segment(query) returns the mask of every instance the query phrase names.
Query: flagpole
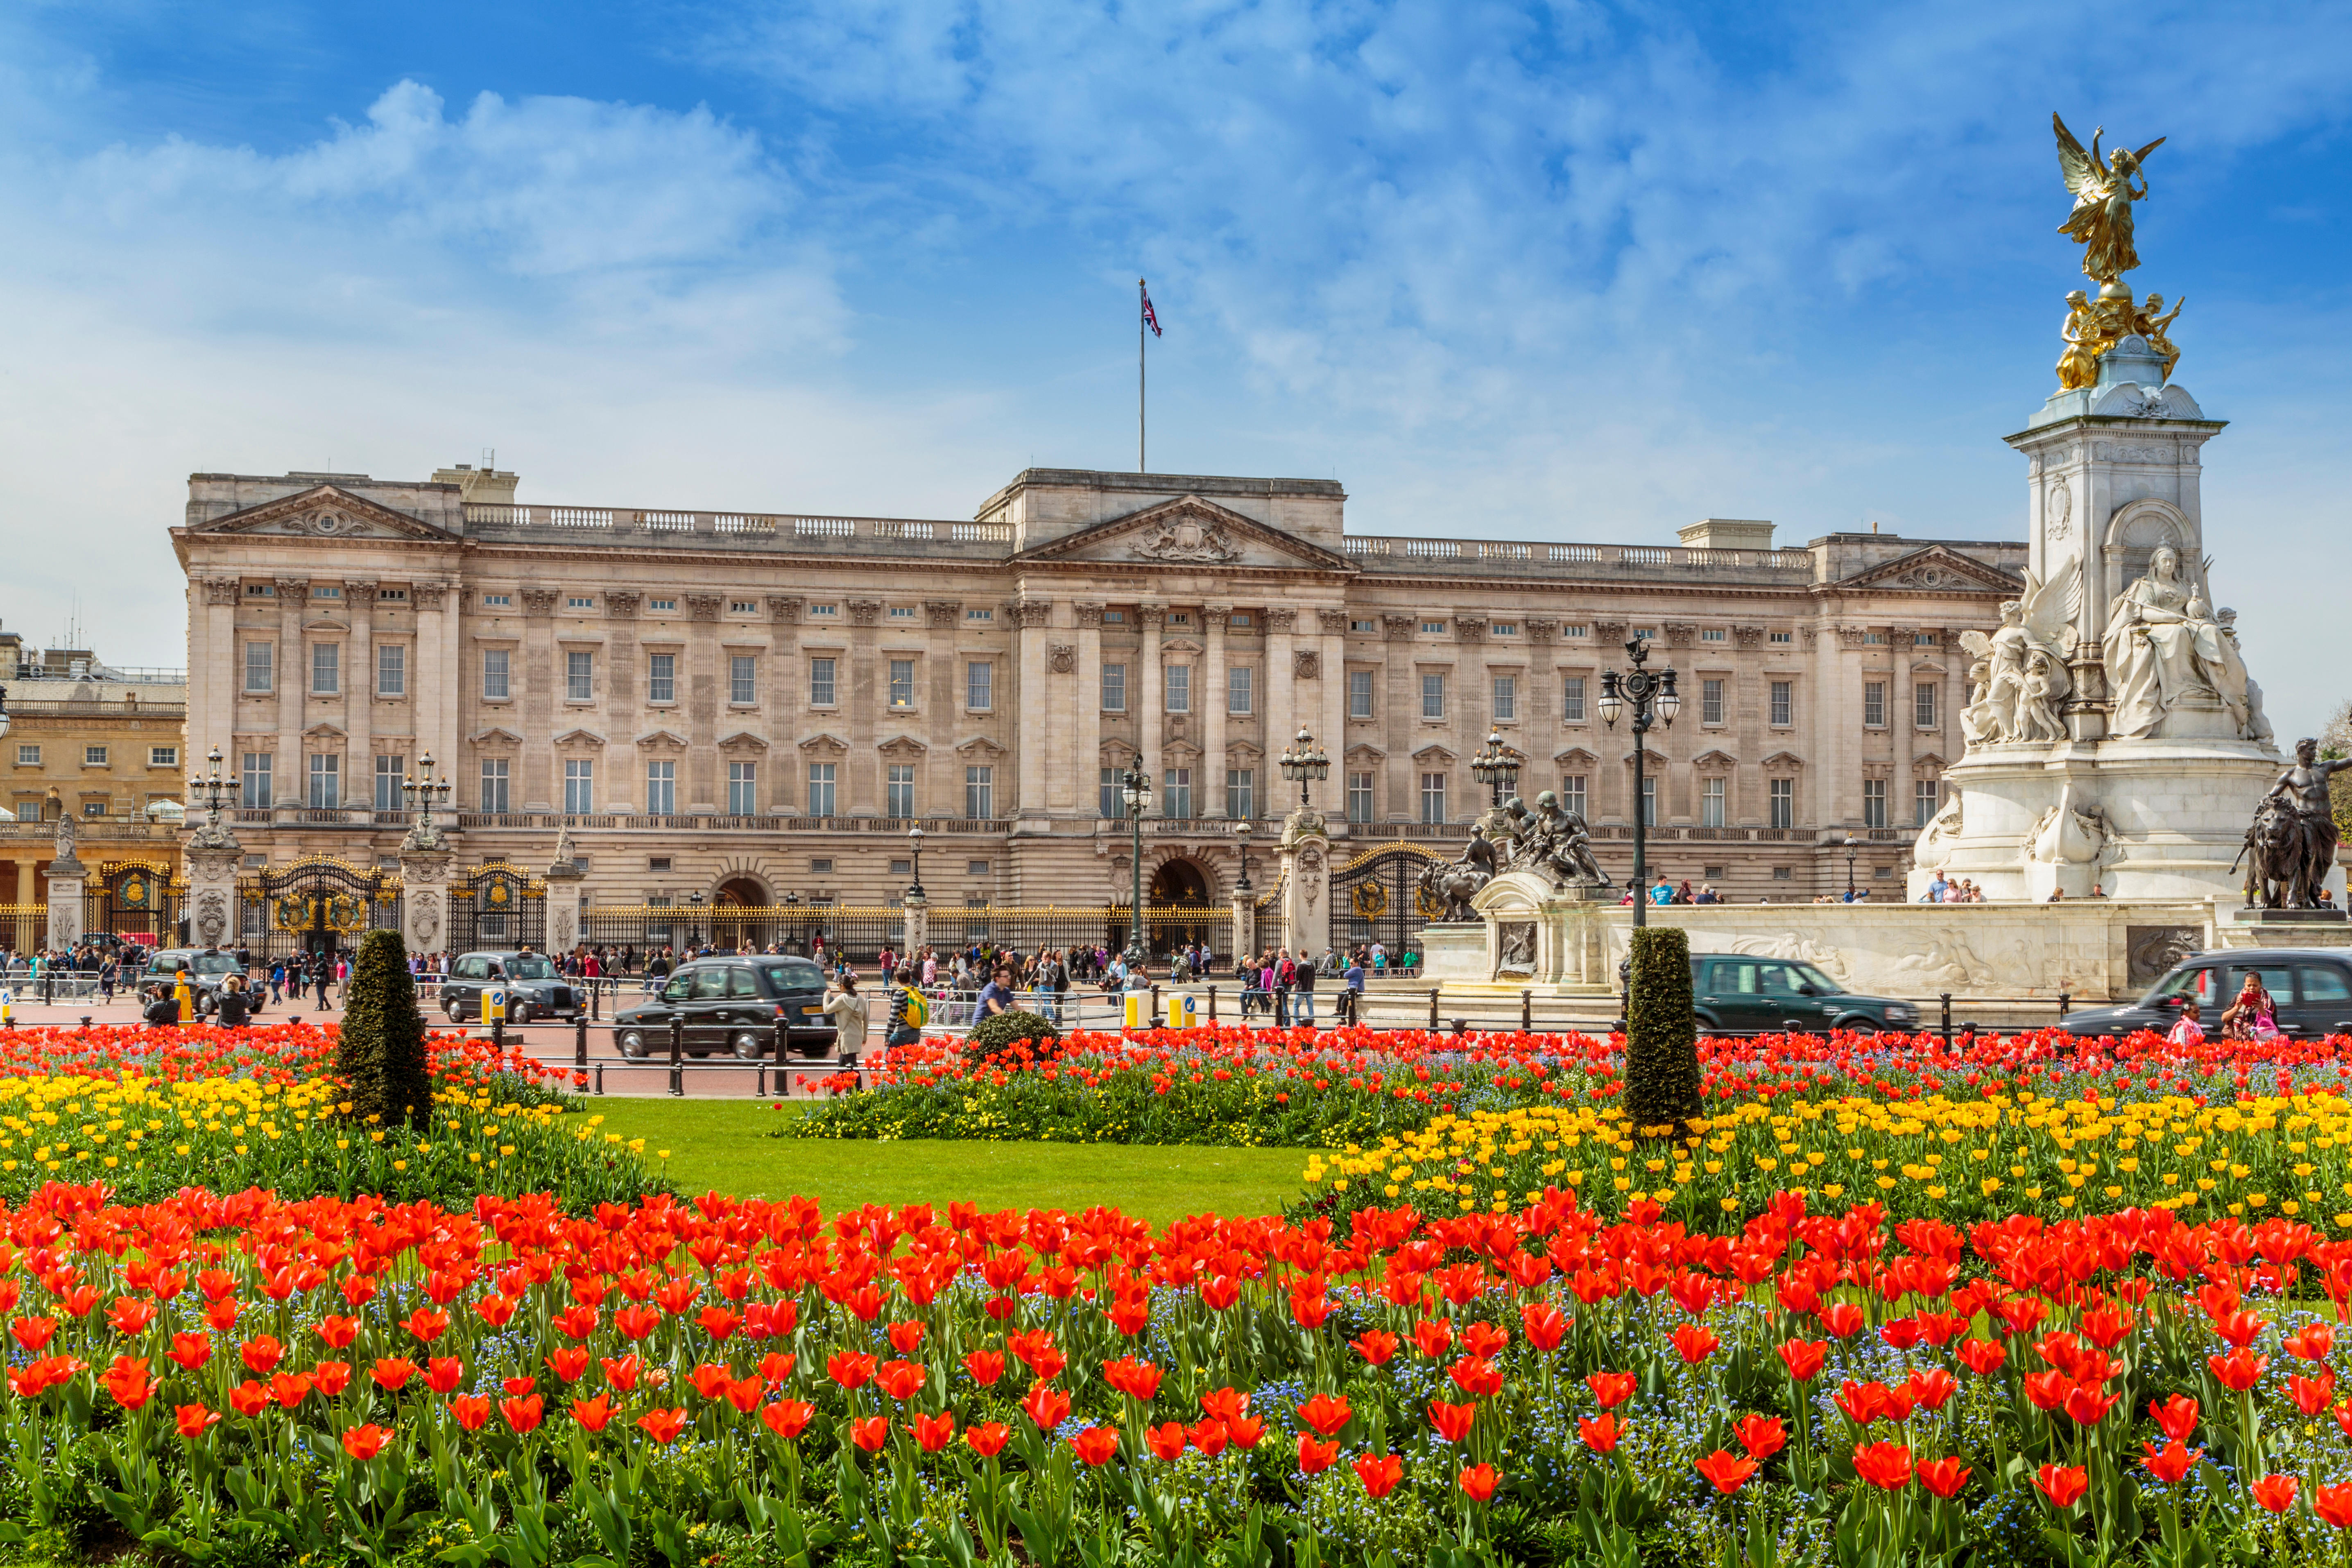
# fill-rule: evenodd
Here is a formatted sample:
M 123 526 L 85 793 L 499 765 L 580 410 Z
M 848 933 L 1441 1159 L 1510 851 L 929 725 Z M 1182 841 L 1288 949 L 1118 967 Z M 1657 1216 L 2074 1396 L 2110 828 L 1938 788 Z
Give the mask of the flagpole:
M 1146 453 L 1145 310 L 1146 280 L 1139 279 L 1139 314 L 1138 321 L 1139 342 L 1139 474 L 1147 472 Z

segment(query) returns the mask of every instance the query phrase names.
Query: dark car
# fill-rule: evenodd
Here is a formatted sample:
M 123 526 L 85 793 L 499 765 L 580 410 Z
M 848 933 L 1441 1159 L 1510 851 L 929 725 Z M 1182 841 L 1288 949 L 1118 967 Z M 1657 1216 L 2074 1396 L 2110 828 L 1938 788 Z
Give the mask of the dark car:
M 2337 1033 L 2352 1034 L 2352 952 L 2310 949 L 2251 949 L 2200 952 L 2181 960 L 2134 1004 L 2071 1012 L 2060 1026 L 2079 1037 L 2124 1036 L 2142 1028 L 2166 1034 L 2179 1018 L 2182 1002 L 2192 999 L 2200 1005 L 2201 1025 L 2209 1036 L 2220 1037 L 2221 1014 L 2242 990 L 2247 972 L 2256 973 L 2273 1001 L 2281 1032 L 2309 1039 Z
M 1906 1001 L 1846 993 L 1817 967 L 1804 962 L 1740 954 L 1696 953 L 1691 956 L 1695 1010 L 1700 1029 L 1726 1033 L 1825 1033 L 1832 1029 L 1912 1031 L 1917 1026 L 1917 1008 Z
M 773 1046 L 776 1020 L 785 1020 L 790 1048 L 805 1055 L 823 1056 L 832 1050 L 837 1035 L 828 1017 L 817 1010 L 824 994 L 824 972 L 810 959 L 783 955 L 727 956 L 692 960 L 670 973 L 656 997 L 615 1014 L 613 1037 L 616 1050 L 634 1060 L 667 1053 L 672 1018 L 682 1019 L 682 1049 L 698 1058 L 722 1049 L 743 1060 L 757 1061 Z
M 201 1015 L 216 1011 L 218 991 L 229 975 L 245 972 L 234 953 L 216 949 L 180 948 L 159 951 L 152 955 L 137 983 L 142 986 L 160 982 L 169 986 L 184 963 L 191 972 L 191 984 L 195 988 L 197 1011 Z M 269 996 L 266 987 L 248 988 L 248 1012 L 257 1014 Z
M 448 974 L 439 990 L 439 1001 L 446 1016 L 453 1023 L 483 1018 L 482 994 L 494 988 L 508 992 L 507 1022 L 520 1025 L 537 1017 L 578 1017 L 586 1008 L 585 995 L 544 954 L 525 951 L 478 951 L 461 954 L 452 962 Z

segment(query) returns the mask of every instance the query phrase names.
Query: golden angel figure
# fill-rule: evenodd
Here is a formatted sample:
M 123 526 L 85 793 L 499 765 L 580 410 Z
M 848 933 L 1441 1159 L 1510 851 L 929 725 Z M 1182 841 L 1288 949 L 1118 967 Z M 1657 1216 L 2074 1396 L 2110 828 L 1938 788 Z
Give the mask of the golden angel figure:
M 2063 177 L 2075 198 L 2074 208 L 2060 230 L 2084 246 L 2083 269 L 2087 278 L 2110 283 L 2140 263 L 2134 246 L 2133 202 L 2147 198 L 2149 191 L 2140 169 L 2146 158 L 2167 139 L 2161 137 L 2138 150 L 2115 149 L 2102 163 L 2099 142 L 2105 128 L 2096 129 L 2091 149 L 2087 152 L 2054 112 L 2053 119 Z

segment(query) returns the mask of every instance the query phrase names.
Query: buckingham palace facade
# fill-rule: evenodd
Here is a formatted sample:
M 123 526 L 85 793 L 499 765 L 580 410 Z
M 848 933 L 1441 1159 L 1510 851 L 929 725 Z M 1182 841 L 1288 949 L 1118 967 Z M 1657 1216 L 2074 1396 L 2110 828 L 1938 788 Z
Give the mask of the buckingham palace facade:
M 1351 534 L 1333 481 L 1028 469 L 961 521 L 543 504 L 520 500 L 513 474 L 459 467 L 412 482 L 342 474 L 194 475 L 174 545 L 188 579 L 187 756 L 222 755 L 247 867 L 317 855 L 391 866 L 409 819 L 402 786 L 428 753 L 454 788 L 445 821 L 464 859 L 544 866 L 568 827 L 586 903 L 888 903 L 910 879 L 908 826 L 924 826 L 922 876 L 932 904 L 1098 904 L 1128 898 L 1130 836 L 1114 777 L 1139 756 L 1157 785 L 1143 843 L 1150 900 L 1228 900 L 1241 873 L 1235 818 L 1278 819 L 1297 799 L 1276 763 L 1301 728 L 1331 759 L 1318 797 L 1343 855 L 1402 838 L 1454 854 L 1487 800 L 1468 765 L 1493 731 L 1524 761 L 1520 794 L 1551 788 L 1590 818 L 1604 867 L 1624 876 L 1635 809 L 1650 813 L 1653 869 L 1746 900 L 1807 898 L 1856 878 L 1887 897 L 1960 749 L 1961 629 L 1992 627 L 2025 560 L 2024 543 L 1843 533 L 1776 548 L 1770 522 L 1709 519 L 1680 530 L 1680 543 L 1575 543 Z M 1646 806 L 1633 800 L 1632 736 L 1600 720 L 1600 676 L 1639 634 L 1680 674 L 1681 719 L 1650 735 Z

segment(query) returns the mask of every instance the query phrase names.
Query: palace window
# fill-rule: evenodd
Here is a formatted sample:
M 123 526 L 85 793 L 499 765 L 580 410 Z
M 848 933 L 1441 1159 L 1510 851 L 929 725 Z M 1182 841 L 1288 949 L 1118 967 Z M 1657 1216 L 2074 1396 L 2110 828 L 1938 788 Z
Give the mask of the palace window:
M 1165 669 L 1165 711 L 1173 714 L 1190 713 L 1190 666 L 1173 665 Z
M 1655 626 L 1636 626 L 1632 628 L 1631 635 L 1633 638 L 1648 641 L 1654 641 L 1658 635 Z
M 1229 768 L 1226 773 L 1224 814 L 1230 818 L 1247 819 L 1255 817 L 1255 770 L 1248 768 Z
M 678 601 L 673 597 L 660 597 L 648 600 L 648 610 L 656 612 L 676 612 Z
M 757 699 L 757 658 L 752 655 L 732 655 L 730 659 L 730 702 L 734 705 L 744 706 L 754 704 Z
M 836 815 L 836 764 L 830 763 L 813 763 L 808 765 L 808 791 L 807 812 L 810 816 L 831 817 Z
M 1254 668 L 1245 666 L 1234 668 L 1228 670 L 1228 710 L 1230 714 L 1245 716 L 1253 713 L 1254 686 Z
M 676 762 L 672 760 L 656 760 L 647 762 L 646 805 L 647 815 L 668 816 L 676 814 Z
M 176 768 L 178 764 L 179 748 L 175 745 L 150 746 L 148 765 L 152 768 Z
M 1724 706 L 1724 681 L 1720 679 L 1704 679 L 1701 683 L 1701 721 L 1703 724 L 1720 725 L 1725 721 Z
M 1915 780 L 1915 800 L 1914 826 L 1925 828 L 1932 819 L 1941 805 L 1939 782 L 1933 779 Z
M 1374 773 L 1370 771 L 1352 771 L 1347 773 L 1347 818 L 1351 823 L 1370 823 L 1374 818 Z
M 1863 783 L 1864 826 L 1871 830 L 1888 827 L 1886 782 L 1883 779 L 1865 779 Z
M 729 765 L 727 814 L 735 816 L 752 816 L 758 814 L 757 789 L 757 763 L 750 761 L 730 761 Z
M 1702 782 L 1700 819 L 1699 825 L 1706 827 L 1719 828 L 1725 826 L 1726 779 L 1719 777 L 1706 777 Z
M 1937 686 L 1931 682 L 1916 685 L 1914 689 L 1915 715 L 1915 727 L 1924 730 L 1934 730 L 1937 725 Z
M 1425 825 L 1437 825 L 1446 822 L 1446 775 L 1442 772 L 1425 772 L 1421 774 L 1421 821 Z
M 1506 637 L 1517 635 L 1518 628 L 1515 622 L 1496 621 L 1490 625 L 1489 630 L 1490 636 Z
M 887 765 L 886 790 L 886 815 L 892 819 L 908 819 L 915 816 L 915 766 L 909 763 L 891 763 Z
M 888 609 L 888 618 L 895 620 L 912 620 L 916 616 L 916 606 L 890 605 Z
M 1126 813 L 1122 787 L 1122 769 L 1106 767 L 1099 770 L 1099 791 L 1098 808 L 1101 818 L 1112 820 L 1124 819 Z
M 1102 617 L 1105 624 L 1123 624 L 1125 620 L 1124 611 L 1110 609 L 1104 612 Z
M 1367 634 L 1379 632 L 1379 623 L 1375 620 L 1357 618 L 1350 618 L 1349 631 L 1354 634 Z
M 245 595 L 248 597 L 275 597 L 275 586 L 268 584 L 247 584 L 245 587 Z
M 1560 802 L 1563 809 L 1582 817 L 1587 814 L 1588 779 L 1585 774 L 1568 774 L 1563 777 Z
M 740 615 L 755 615 L 758 611 L 757 600 L 737 599 L 730 602 L 729 609 L 730 614 Z
M 593 651 L 566 650 L 566 697 L 569 701 L 586 702 L 593 699 Z
M 1865 631 L 1863 640 L 1865 645 L 1885 645 L 1886 641 L 1886 635 L 1882 631 Z
M 1774 645 L 1790 645 L 1793 641 L 1793 632 L 1786 630 L 1772 630 L 1768 633 L 1768 642 Z
M 1863 721 L 1865 727 L 1884 727 L 1886 722 L 1885 687 L 1885 682 L 1865 682 L 1864 686 Z
M 1188 819 L 1193 816 L 1192 773 L 1190 768 L 1171 768 L 1165 770 L 1160 795 L 1164 816 L 1171 818 Z
M 1569 722 L 1583 722 L 1586 719 L 1586 681 L 1583 676 L 1570 676 L 1563 679 L 1562 720 Z
M 1938 634 L 1933 632 L 1922 631 L 1914 633 L 1912 644 L 1916 647 L 1934 647 L 1938 645 Z
M 484 605 L 490 607 L 510 607 L 512 603 L 511 594 L 486 594 L 483 597 Z
M 20 743 L 17 749 L 16 760 L 19 766 L 37 766 L 42 762 L 42 747 L 36 743 Z
M 1229 616 L 1229 623 L 1232 627 L 1245 629 L 1255 625 L 1252 614 L 1248 612 L 1235 612 Z
M 986 819 L 993 816 L 992 767 L 988 765 L 968 765 L 965 770 L 965 816 L 975 819 Z
M 1701 628 L 1699 636 L 1702 642 L 1708 643 L 1724 643 L 1727 639 L 1727 631 L 1720 627 Z
M 398 813 L 404 808 L 404 756 L 382 754 L 373 758 L 373 808 L 376 813 Z
M 84 767 L 107 767 L 110 763 L 110 748 L 103 744 L 85 744 Z
M 379 644 L 377 647 L 377 695 L 388 697 L 405 696 L 405 646 L 399 644 Z
M 647 700 L 656 703 L 667 703 L 676 701 L 676 668 L 677 658 L 676 654 L 661 653 L 649 656 Z
M 967 622 L 991 622 L 993 618 L 993 608 L 972 608 L 966 610 L 964 617 Z
M 1516 721 L 1516 678 L 1512 676 L 1496 676 L 1492 684 L 1493 708 L 1492 717 L 1497 722 Z
M 1776 680 L 1769 683 L 1769 723 L 1774 726 L 1790 726 L 1792 722 L 1792 702 L 1793 682 L 1786 680 Z
M 274 754 L 268 752 L 244 752 L 242 756 L 240 785 L 240 805 L 247 809 L 267 809 L 273 805 L 272 779 Z
M 340 693 L 340 644 L 320 643 L 311 646 L 311 693 L 319 695 L 334 695 Z
M 1422 678 L 1422 710 L 1424 720 L 1443 720 L 1445 715 L 1445 676 L 1441 673 L 1424 673 Z
M 405 603 L 409 597 L 408 591 L 405 587 L 384 587 L 378 590 L 376 597 L 379 602 L 394 603 Z
M 993 661 L 967 661 L 966 708 L 975 711 L 986 711 L 992 709 Z
M 1656 826 L 1658 821 L 1657 807 L 1658 780 L 1654 774 L 1643 777 L 1641 806 L 1643 821 L 1645 826 Z
M 808 608 L 808 614 L 814 617 L 832 618 L 838 616 L 838 605 L 831 603 L 817 605 L 811 605 Z
M 485 649 L 482 655 L 482 697 L 489 700 L 505 700 L 510 697 L 509 677 L 510 651 L 504 649 Z
M 307 805 L 314 809 L 334 809 L 340 807 L 340 755 L 315 753 L 309 756 Z
M 1127 669 L 1125 664 L 1106 664 L 1101 667 L 1101 708 L 1106 712 L 1124 712 L 1127 707 L 1126 689 Z
M 480 781 L 479 809 L 487 813 L 504 813 L 509 809 L 510 763 L 507 758 L 487 758 L 480 761 Z
M 1369 720 L 1374 717 L 1373 699 L 1375 672 L 1367 668 L 1348 671 L 1349 718 Z
M 1421 632 L 1427 635 L 1444 635 L 1447 629 L 1447 622 L 1441 620 L 1425 620 L 1421 623 L 1420 627 Z
M 566 815 L 586 815 L 593 811 L 593 759 L 566 759 L 564 763 L 563 810 Z
M 915 661 L 910 658 L 888 660 L 888 702 L 892 708 L 911 708 L 915 699 Z
M 1769 780 L 1769 826 L 1776 829 L 1789 829 L 1794 827 L 1794 780 L 1786 776 Z
M 810 704 L 816 707 L 833 707 L 836 700 L 835 670 L 837 662 L 831 658 L 814 658 L 809 662 Z
M 1562 626 L 1560 635 L 1565 638 L 1583 639 L 1589 636 L 1589 627 L 1580 624 Z

